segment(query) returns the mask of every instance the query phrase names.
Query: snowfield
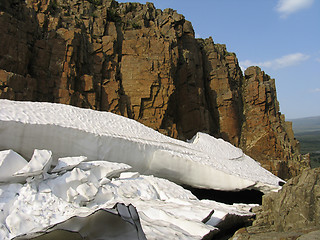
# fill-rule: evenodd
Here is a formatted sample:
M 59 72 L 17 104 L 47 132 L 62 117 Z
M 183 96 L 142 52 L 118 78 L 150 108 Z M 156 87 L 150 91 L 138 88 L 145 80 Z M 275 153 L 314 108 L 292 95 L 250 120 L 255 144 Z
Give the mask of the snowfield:
M 85 156 L 89 159 L 96 159 L 128 164 L 136 171 L 142 174 L 153 175 L 165 178 L 180 184 L 185 184 L 195 187 L 231 191 L 247 189 L 255 189 L 265 192 L 276 191 L 280 188 L 279 182 L 283 181 L 260 166 L 260 164 L 243 153 L 241 149 L 235 147 L 221 139 L 216 139 L 204 133 L 197 133 L 191 141 L 187 142 L 176 140 L 166 136 L 133 120 L 107 112 L 102 112 L 59 104 L 45 103 L 17 102 L 6 100 L 0 100 L 0 150 L 12 149 L 30 159 L 34 149 L 47 149 L 53 152 L 54 165 L 59 157 Z
M 199 200 L 191 192 L 176 184 L 183 184 L 196 187 L 229 191 L 237 191 L 245 189 L 256 189 L 264 192 L 277 191 L 282 180 L 261 167 L 259 163 L 247 156 L 239 149 L 220 139 L 216 139 L 204 133 L 198 133 L 188 142 L 179 141 L 163 135 L 135 121 L 110 113 L 78 108 L 61 104 L 20 102 L 0 99 L 0 239 L 27 239 L 39 236 L 44 236 L 64 239 L 74 237 L 73 233 L 88 239 L 199 239 L 218 232 L 220 226 L 236 224 L 253 216 L 250 210 L 253 205 L 245 204 L 228 205 L 209 200 Z

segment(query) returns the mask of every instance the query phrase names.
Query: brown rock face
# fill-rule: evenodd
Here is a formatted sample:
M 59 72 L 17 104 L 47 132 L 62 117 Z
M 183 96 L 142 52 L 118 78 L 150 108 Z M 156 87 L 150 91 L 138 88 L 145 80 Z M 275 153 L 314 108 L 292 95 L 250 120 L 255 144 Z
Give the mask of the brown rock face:
M 224 139 L 230 142 L 234 145 L 239 146 L 239 142 L 241 133 L 242 115 L 242 110 L 241 87 L 243 76 L 236 57 L 235 54 L 227 52 L 226 45 L 214 44 L 212 38 L 202 40 L 198 40 L 202 48 L 202 52 L 204 65 L 204 70 L 205 74 L 204 79 L 206 86 L 205 86 L 207 98 L 212 119 L 215 121 L 212 132 L 218 131 L 217 133 Z
M 120 3 L 110 0 L 1 0 L 0 8 L 0 97 L 15 100 L 45 101 L 56 102 L 111 112 L 132 118 L 167 135 L 181 139 L 191 139 L 196 132 L 201 131 L 222 138 L 241 148 L 248 154 L 258 160 L 268 169 L 285 178 L 296 175 L 300 170 L 308 166 L 308 161 L 301 157 L 298 144 L 293 135 L 291 126 L 281 117 L 276 97 L 274 82 L 258 68 L 249 68 L 243 76 L 235 54 L 227 52 L 225 45 L 215 44 L 212 39 L 195 39 L 192 25 L 181 15 L 172 9 L 158 10 L 150 2 L 145 5 L 134 3 Z
M 302 156 L 295 150 L 299 148 L 298 142 L 294 137 L 291 123 L 285 121 L 284 117 L 279 110 L 279 104 L 277 100 L 276 93 L 275 80 L 272 79 L 257 67 L 249 67 L 245 72 L 242 86 L 243 106 L 243 112 L 244 120 L 242 125 L 240 147 L 250 156 L 259 160 L 265 168 L 270 169 L 271 171 L 284 178 L 289 178 L 295 176 L 299 173 L 300 166 L 308 167 L 308 159 Z
M 319 236 L 320 226 L 320 168 L 316 168 L 318 169 L 306 170 L 300 175 L 289 180 L 278 193 L 273 193 L 263 196 L 263 201 L 262 205 L 255 209 L 257 215 L 253 225 L 245 229 L 238 230 L 233 239 L 243 240 L 246 239 L 297 239 L 300 235 L 304 235 L 298 239 L 319 239 L 313 236 Z

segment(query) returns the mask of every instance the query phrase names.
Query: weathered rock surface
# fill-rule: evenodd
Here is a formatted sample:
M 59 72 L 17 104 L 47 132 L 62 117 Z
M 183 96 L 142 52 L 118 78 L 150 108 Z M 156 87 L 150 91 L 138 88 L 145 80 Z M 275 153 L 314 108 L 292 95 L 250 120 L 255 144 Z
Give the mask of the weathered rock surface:
M 289 180 L 278 193 L 273 193 L 263 196 L 263 205 L 253 210 L 256 212 L 256 219 L 253 223 L 253 226 L 238 230 L 233 239 L 243 240 L 248 239 L 319 239 L 320 223 L 320 168 L 315 168 L 317 169 L 306 170 L 300 175 Z M 319 238 L 314 238 L 315 235 Z
M 225 45 L 215 44 L 212 39 L 195 39 L 192 25 L 182 15 L 171 9 L 160 10 L 155 8 L 152 3 L 143 4 L 133 3 L 118 3 L 113 0 L 2 0 L 0 4 L 0 97 L 15 100 L 24 100 L 58 102 L 86 108 L 108 111 L 132 118 L 167 135 L 181 139 L 190 139 L 198 131 L 206 132 L 217 137 L 221 137 L 242 148 L 246 153 L 262 163 L 264 167 L 283 178 L 294 176 L 309 165 L 308 159 L 304 159 L 300 154 L 298 143 L 294 138 L 290 123 L 285 122 L 279 111 L 274 81 L 257 67 L 249 68 L 243 76 L 235 54 L 227 52 Z
M 242 125 L 241 134 L 240 147 L 250 156 L 259 160 L 262 165 L 276 174 L 287 179 L 292 176 L 296 176 L 299 172 L 300 166 L 307 166 L 309 158 L 300 155 L 296 149 L 299 149 L 299 143 L 294 137 L 292 129 L 292 122 L 285 122 L 285 117 L 280 112 L 279 105 L 276 94 L 275 80 L 271 78 L 257 67 L 249 67 L 245 72 L 242 86 L 243 106 L 243 112 L 244 120 Z

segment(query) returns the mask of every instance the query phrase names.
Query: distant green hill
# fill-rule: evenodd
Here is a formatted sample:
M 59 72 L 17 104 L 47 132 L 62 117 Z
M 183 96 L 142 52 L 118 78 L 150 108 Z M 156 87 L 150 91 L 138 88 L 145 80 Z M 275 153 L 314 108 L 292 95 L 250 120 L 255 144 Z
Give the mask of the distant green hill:
M 295 135 L 295 137 L 299 140 L 301 148 L 301 153 L 303 154 L 310 153 L 311 159 L 311 163 L 312 167 L 320 167 L 320 116 L 315 116 L 317 117 L 312 117 L 296 119 L 288 120 L 293 122 L 293 128 Z
M 288 120 L 291 121 L 293 124 L 293 129 L 295 133 L 303 132 L 307 132 L 320 131 L 320 116 L 316 116 L 314 117 L 303 118 Z

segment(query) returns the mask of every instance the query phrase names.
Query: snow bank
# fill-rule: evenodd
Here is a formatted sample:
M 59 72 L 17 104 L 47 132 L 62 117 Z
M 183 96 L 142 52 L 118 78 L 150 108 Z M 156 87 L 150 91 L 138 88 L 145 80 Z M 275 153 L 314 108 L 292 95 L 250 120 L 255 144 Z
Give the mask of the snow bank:
M 68 168 L 61 162 L 65 162 L 65 158 L 57 161 L 64 167 L 59 170 L 52 171 L 46 167 L 41 167 L 41 171 L 34 171 L 40 166 L 47 166 L 52 152 L 44 150 L 34 150 L 32 165 L 37 168 L 28 167 L 31 161 L 20 169 L 25 169 L 24 173 L 29 177 L 19 184 L 12 184 L 8 182 L 0 186 L 0 239 L 23 239 L 40 236 L 44 234 L 48 237 L 55 237 L 61 239 L 66 239 L 77 236 L 81 236 L 90 239 L 103 239 L 112 236 L 116 239 L 144 239 L 144 234 L 147 239 L 201 239 L 208 234 L 212 234 L 218 231 L 217 225 L 229 217 L 238 216 L 235 220 L 246 219 L 253 215 L 249 211 L 253 205 L 228 205 L 206 200 L 198 200 L 191 192 L 184 189 L 180 186 L 165 179 L 126 172 L 131 167 L 125 164 L 102 161 L 83 161 L 87 157 L 72 157 L 68 159 L 72 163 Z M 101 221 L 109 223 L 101 226 Z M 236 220 L 233 224 L 237 224 Z
M 98 159 L 127 164 L 132 166 L 132 170 L 149 175 L 153 175 L 166 178 L 180 184 L 186 184 L 194 187 L 233 191 L 245 189 L 256 189 L 266 192 L 280 189 L 279 183 L 281 180 L 263 168 L 255 161 L 246 155 L 239 149 L 220 139 L 216 139 L 204 133 L 199 133 L 189 142 L 184 142 L 167 137 L 135 121 L 107 112 L 101 112 L 59 104 L 22 102 L 17 102 L 6 100 L 0 100 L 0 150 L 13 149 L 29 159 L 32 153 L 32 149 L 50 149 L 53 153 L 53 159 L 56 164 L 59 157 L 83 155 L 91 159 Z

